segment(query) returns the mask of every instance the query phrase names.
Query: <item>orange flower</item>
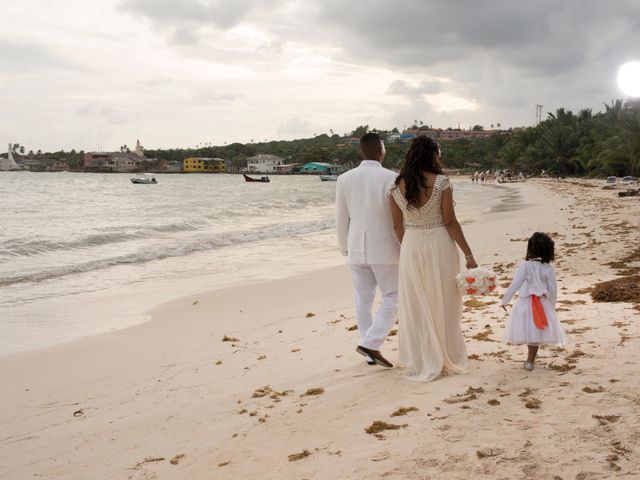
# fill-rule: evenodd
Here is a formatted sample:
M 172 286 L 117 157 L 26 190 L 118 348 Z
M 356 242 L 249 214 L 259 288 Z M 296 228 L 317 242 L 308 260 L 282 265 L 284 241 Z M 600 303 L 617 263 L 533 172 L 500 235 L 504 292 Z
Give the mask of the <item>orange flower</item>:
M 475 278 L 473 277 L 466 277 L 465 280 L 469 283 L 473 283 L 475 282 Z

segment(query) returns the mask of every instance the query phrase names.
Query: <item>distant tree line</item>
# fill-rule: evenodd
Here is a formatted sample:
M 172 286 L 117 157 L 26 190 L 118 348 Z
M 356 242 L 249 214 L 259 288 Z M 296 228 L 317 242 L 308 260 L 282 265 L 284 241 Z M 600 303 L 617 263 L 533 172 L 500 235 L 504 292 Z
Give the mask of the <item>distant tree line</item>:
M 595 176 L 618 175 L 640 175 L 640 102 L 616 100 L 604 105 L 604 110 L 595 114 L 589 109 L 582 109 L 576 114 L 563 108 L 548 114 L 546 119 L 535 126 L 504 131 L 485 138 L 455 140 L 442 142 L 443 162 L 447 168 L 474 170 L 510 169 L 537 175 L 543 171 L 551 175 L 584 175 Z M 237 143 L 221 146 L 204 146 L 200 148 L 174 149 L 149 149 L 145 151 L 146 157 L 180 161 L 190 156 L 228 158 L 235 167 L 246 167 L 246 159 L 260 153 L 278 155 L 287 163 L 328 162 L 336 161 L 348 168 L 356 166 L 361 159 L 358 142 L 350 142 L 349 137 L 359 137 L 369 131 L 376 131 L 383 136 L 399 132 L 398 127 L 391 130 L 377 130 L 366 125 L 359 125 L 348 136 L 320 134 L 310 138 L 287 141 L 270 141 L 243 144 Z M 386 166 L 400 168 L 409 144 L 398 141 L 388 141 L 386 145 L 387 153 Z M 82 168 L 84 151 L 37 152 L 36 154 L 67 161 L 71 168 Z M 425 131 L 431 128 L 415 119 L 412 129 Z M 24 146 L 14 145 L 15 153 L 24 153 Z M 482 125 L 475 125 L 472 129 L 483 130 Z M 126 145 L 119 148 L 124 151 L 129 150 Z
M 618 175 L 640 175 L 640 102 L 626 102 L 617 100 L 605 105 L 604 111 L 595 114 L 589 109 L 584 109 L 575 114 L 562 108 L 548 114 L 547 118 L 536 126 L 512 131 L 510 135 L 494 135 L 488 138 L 475 140 L 458 140 L 443 144 L 443 160 L 448 166 L 461 168 L 474 166 L 478 169 L 512 169 L 536 174 L 544 170 L 553 175 L 584 175 L 595 176 Z
M 518 129 L 511 129 L 482 139 L 460 139 L 442 143 L 443 161 L 447 168 L 478 170 L 510 169 L 537 175 L 543 171 L 551 175 L 603 176 L 610 175 L 640 175 L 640 102 L 625 102 L 616 100 L 604 105 L 604 111 L 593 113 L 591 109 L 582 109 L 576 114 L 563 108 L 547 114 L 547 118 L 535 126 Z M 244 144 L 236 143 L 225 146 L 181 150 L 147 150 L 148 155 L 174 160 L 180 160 L 189 156 L 206 156 L 228 158 L 237 166 L 246 165 L 246 158 L 261 153 L 273 154 L 285 158 L 287 163 L 328 162 L 335 159 L 348 168 L 356 166 L 361 159 L 358 144 L 345 144 L 345 136 L 323 134 L 307 139 Z M 391 168 L 400 168 L 409 143 L 395 141 L 386 143 L 387 155 L 386 164 Z M 351 136 L 358 137 L 369 131 L 378 131 L 383 137 L 390 133 L 398 133 L 398 129 L 379 131 L 366 125 L 360 125 L 351 132 Z M 426 126 L 418 127 L 415 120 L 415 129 L 428 130 Z M 474 130 L 484 129 L 481 125 L 475 125 Z

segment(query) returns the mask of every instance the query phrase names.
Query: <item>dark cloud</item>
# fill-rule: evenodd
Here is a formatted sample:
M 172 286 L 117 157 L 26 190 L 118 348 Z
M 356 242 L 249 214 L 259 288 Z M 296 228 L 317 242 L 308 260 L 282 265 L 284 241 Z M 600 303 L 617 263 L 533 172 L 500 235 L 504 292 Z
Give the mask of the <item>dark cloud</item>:
M 281 0 L 235 0 L 231 1 L 217 0 L 121 0 L 118 7 L 121 11 L 141 17 L 149 21 L 159 30 L 169 32 L 171 43 L 178 45 L 197 45 L 200 41 L 200 37 L 207 29 L 222 30 L 227 30 L 237 25 L 256 10 L 268 9 Z
M 611 28 L 632 30 L 637 27 L 637 20 L 640 16 L 640 4 L 630 0 L 605 4 L 592 0 L 539 0 L 535 2 L 493 0 L 463 0 L 452 2 L 412 0 L 397 0 L 392 5 L 382 0 L 370 0 L 365 4 L 335 0 L 327 0 L 322 3 L 320 15 L 322 22 L 332 26 L 335 34 L 343 39 L 342 43 L 347 53 L 359 58 L 381 60 L 387 63 L 409 67 L 424 67 L 462 62 L 480 63 L 486 61 L 520 68 L 532 75 L 556 75 L 583 65 L 589 60 L 591 47 Z
M 122 10 L 141 15 L 156 23 L 164 25 L 172 25 L 184 23 L 200 24 L 204 23 L 224 29 L 232 27 L 236 24 L 257 5 L 262 2 L 247 0 L 234 0 L 229 2 L 210 0 L 124 0 L 119 4 Z

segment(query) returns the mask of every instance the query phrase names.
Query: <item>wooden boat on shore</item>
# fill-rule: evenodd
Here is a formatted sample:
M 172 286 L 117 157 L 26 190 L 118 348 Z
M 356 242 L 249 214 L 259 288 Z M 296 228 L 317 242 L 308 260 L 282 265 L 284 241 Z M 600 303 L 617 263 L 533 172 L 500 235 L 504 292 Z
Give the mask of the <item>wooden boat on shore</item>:
M 268 183 L 271 181 L 270 180 L 268 176 L 263 176 L 258 179 L 257 178 L 253 178 L 245 174 L 243 174 L 244 178 L 246 182 L 251 182 Z

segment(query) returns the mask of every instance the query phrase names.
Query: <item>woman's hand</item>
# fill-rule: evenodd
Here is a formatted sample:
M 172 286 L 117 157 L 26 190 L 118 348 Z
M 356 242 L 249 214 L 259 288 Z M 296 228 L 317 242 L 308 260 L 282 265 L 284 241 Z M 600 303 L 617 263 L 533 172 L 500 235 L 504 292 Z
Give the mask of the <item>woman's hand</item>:
M 478 266 L 473 256 L 469 256 L 471 257 L 465 257 L 466 259 L 466 268 L 469 269 L 477 268 Z

